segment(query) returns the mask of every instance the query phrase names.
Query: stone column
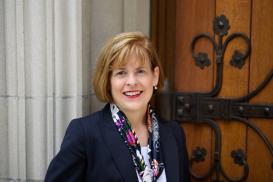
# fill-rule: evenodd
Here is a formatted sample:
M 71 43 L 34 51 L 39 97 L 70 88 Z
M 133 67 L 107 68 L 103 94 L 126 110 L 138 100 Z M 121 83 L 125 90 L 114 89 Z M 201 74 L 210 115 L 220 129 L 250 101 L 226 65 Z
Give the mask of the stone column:
M 125 31 L 141 31 L 149 35 L 149 0 L 109 0 L 105 1 L 97 0 L 0 0 L 0 149 L 0 181 L 23 181 L 28 180 L 39 181 L 43 180 L 49 162 L 58 151 L 67 126 L 71 119 L 85 115 L 100 109 L 104 104 L 97 101 L 92 90 L 91 78 L 99 51 L 107 39 L 118 33 Z

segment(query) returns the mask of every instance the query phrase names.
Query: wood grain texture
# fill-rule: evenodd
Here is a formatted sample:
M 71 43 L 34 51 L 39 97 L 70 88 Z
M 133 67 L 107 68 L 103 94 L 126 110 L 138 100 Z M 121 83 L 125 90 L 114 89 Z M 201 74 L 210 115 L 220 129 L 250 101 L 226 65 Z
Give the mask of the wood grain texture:
M 176 6 L 176 47 L 175 70 L 175 90 L 186 92 L 193 92 L 197 91 L 200 92 L 210 91 L 212 87 L 213 79 L 213 65 L 207 68 L 202 70 L 196 66 L 191 54 L 191 42 L 194 36 L 200 33 L 207 32 L 213 35 L 212 26 L 213 19 L 215 15 L 215 5 L 213 1 L 209 0 L 200 1 L 196 0 L 178 0 Z M 211 60 L 213 57 L 212 53 L 213 49 L 212 45 L 208 43 L 209 42 L 205 40 L 200 43 L 199 42 L 196 51 L 207 52 Z
M 152 11 L 151 24 L 152 22 L 151 31 L 151 37 L 152 41 L 155 46 L 159 56 L 164 72 L 166 79 L 165 90 L 173 90 L 174 80 L 174 73 L 173 71 L 174 67 L 175 45 L 175 17 L 175 6 L 176 0 L 162 1 L 152 0 Z
M 230 61 L 235 50 L 239 50 L 243 53 L 246 47 L 242 39 L 236 39 L 230 43 L 225 52 L 224 57 L 223 85 L 218 97 L 236 98 L 247 94 L 248 92 L 249 63 L 249 59 L 246 60 L 246 63 L 241 70 L 230 65 Z M 216 121 L 219 123 L 222 133 L 222 152 L 221 161 L 223 169 L 228 176 L 235 179 L 241 176 L 244 170 L 240 166 L 235 164 L 231 155 L 232 150 L 242 149 L 246 153 L 246 126 L 239 123 L 235 121 L 225 122 L 227 121 Z M 250 22 L 251 4 L 250 0 L 244 0 L 240 1 L 236 0 L 222 0 L 220 1 L 216 1 L 216 14 L 219 15 L 224 14 L 229 20 L 230 28 L 228 34 L 224 39 L 228 36 L 235 32 L 242 32 L 249 37 L 250 33 Z
M 175 91 L 189 92 L 193 92 L 197 91 L 202 92 L 207 92 L 211 90 L 213 85 L 213 65 L 202 70 L 196 66 L 191 54 L 191 42 L 193 37 L 202 32 L 208 32 L 213 35 L 212 29 L 212 24 L 215 13 L 215 5 L 214 1 L 208 0 L 201 1 L 195 0 L 176 0 L 176 35 L 175 64 L 174 68 L 175 76 Z M 203 125 L 183 124 L 186 133 L 188 153 L 190 157 L 193 150 L 198 146 L 203 147 L 207 149 L 207 155 L 205 161 L 194 165 L 193 168 L 194 174 L 203 175 L 207 172 L 211 165 L 211 139 L 212 131 L 210 127 Z M 213 47 L 206 41 L 202 41 L 198 43 L 196 51 L 207 52 L 211 60 L 214 62 L 213 57 Z M 210 177 L 209 179 L 203 181 L 210 181 Z
M 211 90 L 216 79 L 215 77 L 216 69 L 212 46 L 205 40 L 199 41 L 196 51 L 207 52 L 212 61 L 212 65 L 202 70 L 196 66 L 191 54 L 191 42 L 194 36 L 202 32 L 207 32 L 213 35 L 213 30 L 212 26 L 214 17 L 223 14 L 228 17 L 230 25 L 229 35 L 235 32 L 242 32 L 251 38 L 252 48 L 251 56 L 246 61 L 246 63 L 241 70 L 230 65 L 230 61 L 234 50 L 244 51 L 246 47 L 242 39 L 238 39 L 231 42 L 227 48 L 224 59 L 223 85 L 218 97 L 235 98 L 245 95 L 256 88 L 259 83 L 264 79 L 266 75 L 273 67 L 273 53 L 272 49 L 273 41 L 273 0 L 214 0 L 216 1 L 206 0 L 201 1 L 195 0 L 183 0 L 161 1 L 152 0 L 157 3 L 157 31 L 152 30 L 152 36 L 156 33 L 156 44 L 170 85 L 169 89 L 178 92 L 206 92 Z M 220 127 L 222 134 L 222 166 L 227 175 L 235 178 L 240 177 L 243 171 L 242 168 L 235 164 L 230 156 L 232 150 L 242 149 L 247 155 L 247 159 L 250 169 L 250 174 L 246 181 L 251 182 L 262 181 L 269 182 L 273 181 L 273 171 L 271 167 L 273 161 L 272 156 L 263 142 L 253 130 L 236 121 L 230 121 L 230 122 L 218 120 L 217 123 Z M 194 165 L 193 170 L 196 174 L 204 174 L 212 164 L 214 147 L 214 134 L 209 126 L 198 124 L 181 124 L 186 132 L 188 152 L 190 157 L 193 150 L 198 146 L 206 148 L 208 151 L 205 161 Z M 260 94 L 250 101 L 252 103 L 273 103 L 273 80 Z M 273 144 L 273 120 L 257 119 L 250 119 L 262 130 Z M 214 177 L 209 178 L 201 181 L 212 181 Z M 222 181 L 227 181 L 222 177 Z
M 253 0 L 252 9 L 252 29 L 251 33 L 252 43 L 252 50 L 250 70 L 250 91 L 255 89 L 260 82 L 265 78 L 266 74 L 270 72 L 271 69 L 273 69 L 273 53 L 272 49 L 273 37 L 273 23 L 272 19 L 273 13 L 273 0 Z M 248 150 L 248 162 L 250 166 L 250 175 L 247 182 L 265 181 L 266 182 L 273 181 L 273 170 L 271 166 L 273 162 L 273 157 L 262 141 L 257 134 L 250 129 L 248 129 L 247 152 Z M 251 100 L 252 103 L 273 103 L 273 80 L 269 84 L 261 93 Z M 260 128 L 273 144 L 273 120 L 259 119 L 252 119 L 253 122 Z
M 157 51 L 158 43 L 158 30 L 159 32 L 158 27 L 158 10 L 159 12 L 158 5 L 158 1 L 156 0 L 151 0 L 151 18 L 150 16 L 151 23 L 150 38 L 153 44 L 153 45 L 156 49 Z

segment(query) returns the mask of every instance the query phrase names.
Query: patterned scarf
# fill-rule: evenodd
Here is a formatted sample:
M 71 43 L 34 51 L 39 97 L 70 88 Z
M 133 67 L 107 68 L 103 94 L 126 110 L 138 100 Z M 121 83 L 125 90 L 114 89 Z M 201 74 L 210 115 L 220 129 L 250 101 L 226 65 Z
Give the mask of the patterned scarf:
M 159 128 L 158 121 L 157 117 L 154 111 L 149 106 L 147 114 L 147 124 L 149 133 L 148 146 L 148 154 L 151 167 L 145 164 L 143 156 L 141 153 L 141 147 L 135 132 L 132 127 L 129 121 L 123 112 L 119 110 L 119 108 L 114 104 L 110 104 L 111 111 L 113 120 L 118 130 L 120 135 L 124 141 L 128 148 L 132 156 L 133 161 L 136 169 L 139 175 L 143 182 L 156 182 L 158 178 L 161 174 L 164 168 L 164 166 L 161 153 L 160 144 Z

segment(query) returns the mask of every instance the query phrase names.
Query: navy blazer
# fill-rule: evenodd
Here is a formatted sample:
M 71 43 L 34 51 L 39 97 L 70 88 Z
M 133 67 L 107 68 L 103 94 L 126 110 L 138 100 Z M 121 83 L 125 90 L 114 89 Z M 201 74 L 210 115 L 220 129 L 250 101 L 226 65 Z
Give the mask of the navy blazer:
M 121 138 L 112 119 L 109 103 L 102 110 L 89 116 L 77 119 L 71 121 L 66 131 L 59 153 L 54 157 L 49 166 L 45 178 L 46 182 L 56 181 L 61 182 L 75 181 L 76 182 L 82 181 L 95 182 L 138 182 L 136 171 L 134 167 L 133 161 L 128 149 L 124 142 Z M 184 134 L 182 128 L 176 123 L 159 120 L 160 140 L 163 152 L 166 176 L 168 182 L 186 182 L 190 180 L 188 168 L 188 161 Z

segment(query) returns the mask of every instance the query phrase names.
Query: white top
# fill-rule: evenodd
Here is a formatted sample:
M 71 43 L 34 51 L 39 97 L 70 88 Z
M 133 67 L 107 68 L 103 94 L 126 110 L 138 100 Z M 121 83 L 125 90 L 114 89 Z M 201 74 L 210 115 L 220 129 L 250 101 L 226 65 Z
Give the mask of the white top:
M 145 147 L 141 147 L 141 153 L 143 156 L 145 164 L 150 167 L 150 165 L 148 151 L 149 148 L 146 146 Z M 164 169 L 161 174 L 159 178 L 158 177 L 157 182 L 167 182 L 166 176 L 165 169 Z M 138 181 L 141 182 L 143 182 L 140 178 L 139 174 L 137 172 L 136 170 L 136 172 L 138 177 Z

